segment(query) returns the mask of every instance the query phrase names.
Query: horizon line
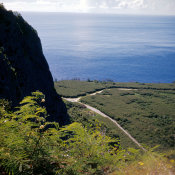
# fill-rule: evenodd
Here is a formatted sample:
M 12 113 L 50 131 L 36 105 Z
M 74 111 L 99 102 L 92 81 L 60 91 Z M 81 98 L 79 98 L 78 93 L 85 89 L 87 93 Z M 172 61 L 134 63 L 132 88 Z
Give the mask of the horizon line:
M 74 14 L 72 13 L 77 14 L 94 14 L 99 15 L 97 14 L 102 15 L 126 15 L 141 16 L 174 16 L 175 18 L 175 14 L 169 14 L 153 13 L 149 13 L 151 14 L 147 13 L 114 13 L 110 12 L 112 13 L 108 12 L 107 13 L 103 12 L 80 12 L 82 11 L 77 12 L 73 11 L 75 12 L 71 11 L 40 11 L 26 10 L 22 11 L 10 10 L 14 12 L 25 13 L 67 13 Z

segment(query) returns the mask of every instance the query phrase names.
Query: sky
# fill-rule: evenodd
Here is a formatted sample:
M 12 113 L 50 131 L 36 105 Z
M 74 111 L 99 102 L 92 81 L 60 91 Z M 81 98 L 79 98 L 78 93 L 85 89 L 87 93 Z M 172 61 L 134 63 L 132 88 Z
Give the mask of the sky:
M 21 12 L 22 11 L 36 11 L 57 12 L 69 12 L 94 13 L 107 13 L 128 14 L 135 14 L 166 15 L 175 15 L 175 0 L 2 0 L 2 2 L 5 6 L 7 9 Z

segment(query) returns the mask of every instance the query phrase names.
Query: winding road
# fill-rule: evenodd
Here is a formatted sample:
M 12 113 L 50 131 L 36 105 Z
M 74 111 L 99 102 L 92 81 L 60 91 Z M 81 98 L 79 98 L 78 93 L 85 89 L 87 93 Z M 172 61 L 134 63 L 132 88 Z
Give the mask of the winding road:
M 123 132 L 139 147 L 144 151 L 146 152 L 147 151 L 135 138 L 131 136 L 131 134 L 122 127 L 120 126 L 122 125 L 118 124 L 118 122 L 114 120 L 109 116 L 105 114 L 99 110 L 91 106 L 80 102 L 80 99 L 83 97 L 81 96 L 77 98 L 62 98 L 70 102 L 76 102 L 85 106 L 92 111 L 93 111 L 98 114 L 104 117 L 109 119 L 110 120 Z M 87 94 L 91 96 L 93 95 L 97 95 L 95 94 L 102 93 L 103 91 L 103 90 L 90 94 Z M 124 89 L 127 90 L 131 90 L 129 89 Z M 124 90 L 123 88 L 122 90 Z

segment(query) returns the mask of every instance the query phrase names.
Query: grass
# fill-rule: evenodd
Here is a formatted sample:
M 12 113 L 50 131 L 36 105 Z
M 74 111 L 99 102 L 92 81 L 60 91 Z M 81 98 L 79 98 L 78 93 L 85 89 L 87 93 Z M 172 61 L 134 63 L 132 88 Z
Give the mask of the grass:
M 175 83 L 169 83 L 164 84 L 160 83 L 153 84 L 153 83 L 130 83 L 123 83 L 107 82 L 103 81 L 103 82 L 95 80 L 96 81 L 88 81 L 70 80 L 62 80 L 64 81 L 59 81 L 55 82 L 55 86 L 57 93 L 64 97 L 73 97 L 84 96 L 90 93 L 92 93 L 99 90 L 111 88 L 121 88 L 140 89 L 149 89 L 166 90 L 175 90 Z
M 68 113 L 72 122 L 78 122 L 83 123 L 84 126 L 86 126 L 94 124 L 97 119 L 100 123 L 101 123 L 103 131 L 106 132 L 107 135 L 113 137 L 119 137 L 120 139 L 120 143 L 121 147 L 127 149 L 128 147 L 137 148 L 139 147 L 134 143 L 131 140 L 128 136 L 127 136 L 118 128 L 116 126 L 113 122 L 106 118 L 105 118 L 86 108 L 82 105 L 77 103 L 73 103 L 66 101 L 64 101 L 68 110 Z
M 132 162 L 131 164 L 125 167 L 125 168 L 115 172 L 114 172 L 109 175 L 166 175 L 170 174 L 170 175 L 175 173 L 175 163 L 173 159 L 169 159 L 169 160 L 160 155 L 155 153 L 150 152 L 141 156 L 141 157 L 140 161 L 137 160 Z
M 55 82 L 55 87 L 58 94 L 64 97 L 73 97 L 84 96 L 88 94 L 88 93 L 92 93 L 99 90 L 105 89 L 111 87 L 113 87 L 113 84 L 116 84 L 111 82 L 106 83 L 102 83 L 97 81 L 89 82 L 85 81 L 73 80 L 64 80 L 62 81 Z
M 103 118 L 89 110 L 83 105 L 75 103 L 66 102 L 67 109 L 73 123 L 62 128 L 59 128 L 58 124 L 54 122 L 46 122 L 47 113 L 43 105 L 45 96 L 40 92 L 36 91 L 30 96 L 25 97 L 16 111 L 12 112 L 10 109 L 9 102 L 5 100 L 0 100 L 0 113 L 1 117 L 0 124 L 0 148 L 1 146 L 0 153 L 1 157 L 0 162 L 0 174 L 39 174 L 51 174 L 63 174 L 67 175 L 74 174 L 96 174 L 125 175 L 156 174 L 163 175 L 175 173 L 174 168 L 175 162 L 172 156 L 174 152 L 164 155 L 154 153 L 152 149 L 145 153 L 133 148 L 119 149 L 117 140 L 115 136 L 121 132 L 114 128 L 112 129 L 111 124 L 106 121 L 105 124 L 99 123 L 96 119 L 97 117 L 101 123 Z M 125 137 L 125 142 L 124 144 L 128 142 L 127 137 Z M 83 123 L 81 124 L 74 121 L 76 121 Z M 108 137 L 110 134 L 113 138 Z M 48 127 L 52 125 L 49 129 Z
M 123 83 L 119 83 L 121 82 L 117 83 L 116 84 L 117 87 L 129 88 L 133 89 L 131 88 L 135 89 L 133 88 L 140 89 L 148 89 L 163 90 L 175 90 L 175 83 L 141 83 L 137 82 Z
M 157 174 L 161 175 L 174 174 L 175 172 L 175 152 L 173 151 L 167 152 L 166 150 L 166 154 L 160 154 L 153 152 L 155 150 L 149 150 L 148 152 L 139 154 L 137 158 L 133 158 L 132 162 L 128 162 L 120 168 L 118 166 L 117 170 L 109 174 L 110 175 L 141 175 L 139 174 L 146 175 Z M 115 136 L 113 135 L 118 135 L 120 138 L 120 142 L 121 146 L 125 149 L 132 148 L 138 148 L 122 131 L 117 128 L 116 127 L 111 121 L 89 110 L 82 105 L 77 103 L 73 103 L 65 101 L 68 111 L 72 121 L 77 121 L 82 123 L 86 126 L 89 124 L 93 124 L 96 119 L 101 123 L 103 123 L 102 126 L 103 130 L 104 129 L 104 125 L 107 130 L 106 135 Z
M 97 108 L 108 115 L 112 118 L 116 120 L 120 125 L 130 132 L 130 134 L 134 137 L 141 143 L 150 146 L 160 145 L 160 149 L 172 149 L 175 143 L 173 135 L 175 131 L 175 91 L 171 90 L 157 90 L 149 89 L 127 90 L 123 90 L 114 88 L 116 89 L 104 90 L 101 94 L 97 94 L 94 96 L 87 96 L 82 98 L 81 101 L 90 105 Z
M 134 82 L 130 83 L 121 83 L 107 82 L 91 81 L 67 80 L 63 80 L 65 81 L 56 82 L 55 85 L 58 93 L 62 96 L 69 97 L 86 96 L 82 98 L 82 102 L 86 103 L 92 106 L 97 108 L 114 119 L 122 126 L 131 133 L 132 136 L 137 139 L 140 143 L 145 144 L 151 147 L 156 145 L 160 145 L 159 150 L 173 149 L 175 144 L 173 132 L 174 134 L 175 132 L 175 83 L 169 83 L 164 84 L 160 83 L 138 83 Z M 111 130 L 115 130 L 115 125 L 107 119 L 100 117 L 100 120 L 104 122 Z M 97 94 L 94 96 L 88 96 L 88 94 L 102 89 L 106 89 L 101 94 Z M 120 133 L 123 145 L 129 146 L 128 141 L 125 141 L 124 136 Z

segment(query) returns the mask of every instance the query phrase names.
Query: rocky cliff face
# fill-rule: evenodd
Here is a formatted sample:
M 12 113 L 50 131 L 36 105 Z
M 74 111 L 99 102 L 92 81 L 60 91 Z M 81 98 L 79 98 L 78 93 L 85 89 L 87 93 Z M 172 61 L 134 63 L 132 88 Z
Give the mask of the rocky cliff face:
M 58 121 L 61 125 L 67 123 L 68 119 L 65 105 L 57 94 L 54 88 L 53 78 L 52 77 L 47 63 L 42 51 L 41 43 L 36 31 L 22 18 L 20 14 L 8 11 L 0 4 L 0 98 L 5 98 L 11 101 L 14 107 L 26 96 L 31 94 L 31 92 L 38 90 L 44 93 L 46 98 L 46 106 L 48 113 L 51 116 L 47 119 L 50 121 Z

